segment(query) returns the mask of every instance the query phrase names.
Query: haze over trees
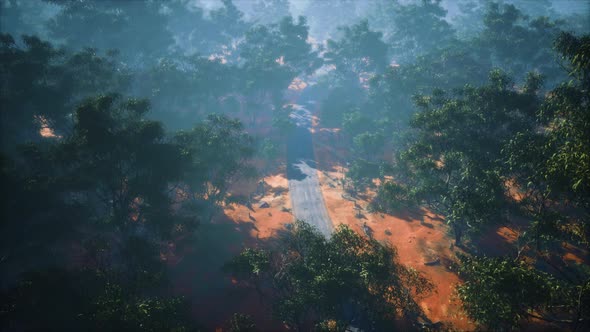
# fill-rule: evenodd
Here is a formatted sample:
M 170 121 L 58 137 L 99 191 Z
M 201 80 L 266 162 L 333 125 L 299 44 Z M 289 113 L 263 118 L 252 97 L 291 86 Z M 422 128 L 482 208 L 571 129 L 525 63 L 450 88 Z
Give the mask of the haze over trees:
M 219 325 L 230 331 L 255 331 L 258 320 L 238 311 L 226 322 L 207 322 L 173 281 L 162 253 L 173 244 L 189 248 L 203 225 L 211 225 L 234 202 L 252 205 L 250 199 L 233 194 L 240 181 L 261 179 L 284 163 L 284 150 L 294 127 L 292 103 L 307 104 L 315 116 L 313 125 L 335 129 L 333 148 L 342 152 L 337 166 L 345 175 L 343 188 L 351 197 L 371 193 L 371 212 L 393 214 L 424 209 L 439 215 L 455 245 L 454 271 L 462 278 L 454 291 L 468 318 L 480 329 L 514 330 L 536 323 L 548 328 L 582 331 L 590 328 L 590 35 L 589 1 L 550 1 L 331 0 L 321 1 L 251 0 L 190 1 L 0 0 L 0 205 L 0 329 L 4 331 L 62 330 L 198 331 Z M 304 221 L 296 221 L 274 238 L 251 248 L 236 242 L 239 254 L 224 264 L 223 273 L 241 287 L 254 290 L 271 320 L 289 330 L 343 331 L 353 326 L 364 331 L 436 327 L 419 304 L 435 287 L 424 275 L 402 263 L 396 249 L 342 225 L 328 239 Z M 498 254 L 486 251 L 480 241 L 502 226 L 518 233 L 509 251 Z M 563 258 L 575 252 L 575 264 Z

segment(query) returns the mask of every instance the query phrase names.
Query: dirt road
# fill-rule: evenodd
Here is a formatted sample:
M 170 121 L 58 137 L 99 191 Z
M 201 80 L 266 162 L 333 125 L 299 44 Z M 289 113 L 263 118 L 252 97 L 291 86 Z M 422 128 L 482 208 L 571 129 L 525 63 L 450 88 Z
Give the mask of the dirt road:
M 296 219 L 304 220 L 314 226 L 323 234 L 328 238 L 333 230 L 333 226 L 325 206 L 317 173 L 316 164 L 314 157 L 312 141 L 310 129 L 311 127 L 311 112 L 300 105 L 294 105 L 291 117 L 296 124 L 296 127 L 290 135 L 288 140 L 287 153 L 287 175 L 289 182 L 289 189 L 292 205 L 293 212 Z

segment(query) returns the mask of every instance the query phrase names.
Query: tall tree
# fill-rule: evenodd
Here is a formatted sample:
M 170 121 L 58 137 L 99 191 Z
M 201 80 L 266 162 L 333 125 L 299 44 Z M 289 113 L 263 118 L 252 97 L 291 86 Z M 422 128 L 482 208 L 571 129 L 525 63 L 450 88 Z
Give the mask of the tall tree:
M 556 47 L 570 72 L 571 80 L 563 83 L 546 95 L 543 103 L 536 114 L 538 127 L 518 132 L 506 143 L 502 152 L 508 167 L 505 171 L 520 190 L 520 198 L 516 201 L 522 213 L 529 221 L 525 231 L 518 238 L 518 250 L 511 256 L 495 259 L 480 257 L 465 257 L 460 271 L 467 282 L 457 288 L 468 314 L 484 326 L 502 326 L 507 329 L 516 327 L 530 319 L 539 319 L 564 329 L 585 330 L 589 327 L 590 307 L 590 272 L 585 264 L 571 264 L 563 260 L 563 244 L 568 243 L 587 251 L 590 243 L 587 221 L 589 216 L 588 161 L 590 142 L 588 127 L 588 74 L 590 70 L 588 59 L 590 37 L 586 36 L 579 37 L 564 32 L 556 41 Z M 531 83 L 532 89 L 539 84 Z
M 173 44 L 174 40 L 168 28 L 168 18 L 162 9 L 162 3 L 150 0 L 134 1 L 102 1 L 84 0 L 80 1 L 46 0 L 61 7 L 60 12 L 49 21 L 48 26 L 51 36 L 57 40 L 64 41 L 69 47 L 77 49 L 88 47 L 95 47 L 101 49 L 119 49 L 122 56 L 129 64 L 141 66 L 165 55 Z M 141 38 L 148 35 L 150 38 Z
M 366 238 L 342 225 L 328 240 L 315 229 L 304 222 L 297 221 L 292 228 L 280 241 L 280 249 L 275 252 L 267 253 L 257 250 L 248 249 L 227 264 L 227 270 L 243 280 L 256 281 L 256 285 L 273 285 L 272 290 L 264 295 L 271 297 L 274 302 L 274 314 L 290 326 L 298 330 L 307 330 L 314 325 L 321 326 L 329 321 L 335 321 L 344 326 L 353 326 L 365 329 L 391 329 L 394 320 L 403 317 L 413 320 L 422 313 L 413 296 L 419 297 L 429 293 L 432 289 L 432 284 L 416 271 L 405 267 L 398 263 L 397 254 L 394 248 L 384 246 L 375 240 Z
M 285 17 L 278 23 L 267 26 L 259 25 L 254 27 L 246 34 L 246 38 L 241 46 L 241 56 L 245 61 L 243 67 L 248 78 L 247 86 L 248 91 L 265 90 L 282 90 L 286 89 L 294 77 L 301 74 L 310 74 L 320 65 L 316 53 L 308 41 L 308 33 L 309 29 L 305 17 L 299 17 L 296 22 L 290 17 Z
M 98 202 L 97 217 L 112 224 L 125 233 L 131 234 L 139 228 L 144 227 L 158 235 L 169 235 L 173 225 L 170 208 L 169 185 L 180 180 L 182 175 L 181 170 L 183 159 L 180 148 L 166 141 L 162 123 L 145 120 L 144 117 L 149 108 L 149 103 L 145 100 L 123 100 L 119 95 L 106 95 L 86 100 L 77 108 L 74 118 L 74 129 L 72 135 L 66 138 L 58 152 L 68 164 L 64 165 L 71 185 L 81 194 L 82 203 Z
M 338 28 L 341 33 L 341 38 L 337 40 L 328 40 L 326 53 L 324 55 L 327 64 L 333 64 L 338 72 L 342 73 L 347 78 L 359 79 L 359 75 L 364 72 L 378 72 L 383 71 L 388 64 L 387 51 L 387 46 L 382 39 L 382 33 L 370 30 L 368 20 L 364 20 L 355 25 Z
M 498 219 L 500 208 L 504 199 L 504 187 L 500 176 L 503 166 L 501 150 L 517 131 L 532 130 L 535 119 L 535 113 L 539 103 L 536 92 L 539 87 L 535 74 L 528 79 L 532 91 L 521 92 L 514 90 L 511 78 L 498 70 L 490 72 L 490 84 L 477 88 L 468 86 L 458 91 L 454 99 L 438 89 L 430 97 L 420 96 L 416 97 L 416 104 L 423 109 L 413 119 L 412 126 L 418 130 L 416 140 L 401 156 L 402 163 L 409 163 L 402 168 L 414 173 L 412 186 L 417 197 L 433 203 L 434 207 L 440 210 L 453 230 L 458 245 L 465 231 L 476 230 L 483 224 Z
M 393 44 L 392 52 L 396 61 L 401 62 L 405 62 L 418 55 L 425 53 L 430 50 L 446 46 L 449 42 L 455 38 L 455 30 L 446 20 L 447 11 L 441 6 L 441 0 L 423 0 L 416 4 L 412 3 L 405 5 L 399 5 L 393 8 L 394 12 L 393 19 L 390 24 L 394 25 L 388 41 Z
M 40 139 L 39 131 L 45 127 L 51 128 L 55 135 L 61 135 L 71 129 L 72 125 L 69 116 L 76 103 L 92 94 L 124 90 L 128 85 L 130 76 L 126 69 L 117 64 L 117 57 L 113 54 L 101 55 L 94 49 L 87 49 L 71 54 L 56 48 L 50 43 L 33 36 L 23 36 L 21 45 L 10 35 L 2 34 L 0 38 L 0 71 L 2 75 L 0 102 L 3 106 L 0 115 L 2 130 L 3 150 L 10 151 L 16 144 Z
M 247 161 L 255 152 L 253 138 L 243 130 L 243 126 L 239 120 L 229 118 L 223 115 L 212 114 L 208 116 L 207 120 L 199 124 L 189 131 L 180 131 L 175 138 L 175 142 L 182 147 L 182 153 L 189 161 L 183 169 L 185 182 L 192 202 L 201 207 L 200 213 L 204 221 L 209 221 L 213 216 L 219 204 L 225 202 L 230 185 L 238 177 L 245 177 L 253 175 L 253 168 L 248 166 Z
M 561 72 L 555 64 L 552 48 L 552 42 L 557 36 L 560 31 L 561 21 L 553 21 L 546 17 L 530 18 L 513 5 L 506 4 L 502 5 L 492 2 L 488 6 L 484 16 L 484 28 L 478 40 L 484 49 L 489 49 L 494 64 L 512 71 L 514 75 L 520 76 L 534 69 L 543 72 L 551 81 L 564 78 L 558 76 Z

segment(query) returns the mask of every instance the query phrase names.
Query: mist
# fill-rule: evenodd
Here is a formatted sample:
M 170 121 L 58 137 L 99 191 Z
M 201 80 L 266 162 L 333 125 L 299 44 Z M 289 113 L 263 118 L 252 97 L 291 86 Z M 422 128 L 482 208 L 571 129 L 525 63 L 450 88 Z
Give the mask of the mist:
M 239 331 L 548 330 L 581 331 L 590 329 L 590 16 L 590 0 L 95 0 L 0 0 L 0 126 L 1 130 L 0 321 L 1 331 Z

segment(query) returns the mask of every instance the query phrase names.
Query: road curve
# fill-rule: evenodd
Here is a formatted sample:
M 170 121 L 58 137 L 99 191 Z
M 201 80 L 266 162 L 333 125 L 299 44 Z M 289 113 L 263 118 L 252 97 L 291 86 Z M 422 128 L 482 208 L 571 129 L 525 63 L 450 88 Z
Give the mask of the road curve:
M 296 127 L 289 136 L 287 147 L 287 173 L 289 188 L 293 211 L 295 218 L 305 221 L 314 226 L 326 237 L 330 237 L 333 230 L 333 226 L 327 211 L 321 191 L 314 156 L 310 129 L 311 125 L 311 112 L 299 105 L 293 105 L 293 110 L 290 116 L 294 120 Z

